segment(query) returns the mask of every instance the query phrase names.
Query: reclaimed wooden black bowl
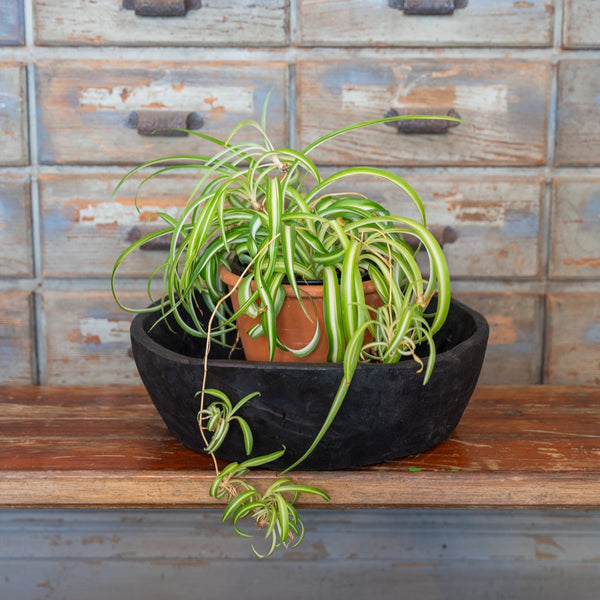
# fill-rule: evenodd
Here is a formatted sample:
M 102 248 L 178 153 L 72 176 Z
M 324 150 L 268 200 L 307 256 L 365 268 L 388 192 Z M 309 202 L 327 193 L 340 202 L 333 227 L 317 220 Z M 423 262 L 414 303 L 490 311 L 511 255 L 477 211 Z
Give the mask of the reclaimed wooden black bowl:
M 374 464 L 426 451 L 446 439 L 456 427 L 469 401 L 480 374 L 488 339 L 488 324 L 483 316 L 454 299 L 446 322 L 435 338 L 437 356 L 433 374 L 425 386 L 415 360 L 409 359 L 392 365 L 359 364 L 344 403 L 330 428 L 312 455 L 297 468 L 316 470 L 341 469 Z M 250 424 L 254 437 L 253 457 L 286 447 L 285 455 L 267 468 L 280 469 L 290 465 L 306 451 L 323 423 L 342 376 L 342 364 L 275 363 L 246 361 L 240 349 L 228 358 L 229 351 L 213 343 L 208 362 L 207 387 L 220 389 L 228 395 L 233 403 L 250 392 L 259 391 L 260 395 L 249 401 L 239 413 Z M 189 448 L 201 453 L 204 445 L 197 423 L 199 400 L 195 396 L 202 386 L 205 342 L 169 327 L 165 321 L 156 323 L 158 312 L 137 315 L 131 325 L 132 350 L 140 376 L 152 400 L 172 435 Z M 234 422 L 217 456 L 228 461 L 243 461 L 246 457 L 241 433 Z

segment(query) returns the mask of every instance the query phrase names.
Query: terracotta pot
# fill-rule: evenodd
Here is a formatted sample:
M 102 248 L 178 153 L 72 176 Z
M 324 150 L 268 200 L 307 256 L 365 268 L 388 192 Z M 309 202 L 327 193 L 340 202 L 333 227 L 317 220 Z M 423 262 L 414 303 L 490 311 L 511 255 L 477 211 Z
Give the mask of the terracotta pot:
M 297 350 L 306 346 L 314 337 L 317 319 L 321 327 L 320 339 L 315 349 L 305 357 L 299 358 L 290 353 L 276 348 L 274 362 L 327 362 L 329 346 L 324 323 L 323 308 L 323 285 L 316 283 L 309 284 L 298 284 L 308 316 L 302 308 L 291 286 L 285 285 L 286 298 L 276 321 L 279 338 L 287 347 Z M 261 320 L 254 319 L 242 314 L 237 320 L 237 325 L 246 360 L 253 361 L 269 361 L 269 351 L 267 337 L 263 335 L 254 340 L 246 333 Z M 363 282 L 366 303 L 376 308 L 382 305 L 382 301 L 376 292 L 374 284 L 370 281 Z M 240 277 L 223 266 L 218 274 L 231 290 Z M 236 291 L 230 298 L 235 311 L 239 308 L 238 295 Z

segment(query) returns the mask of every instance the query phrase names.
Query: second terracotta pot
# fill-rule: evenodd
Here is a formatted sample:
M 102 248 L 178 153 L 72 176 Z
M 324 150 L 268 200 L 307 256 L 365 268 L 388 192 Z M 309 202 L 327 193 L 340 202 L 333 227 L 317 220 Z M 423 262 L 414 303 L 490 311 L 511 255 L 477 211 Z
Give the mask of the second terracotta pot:
M 327 362 L 329 346 L 324 323 L 323 308 L 323 285 L 316 283 L 298 285 L 303 299 L 307 315 L 297 299 L 291 286 L 284 285 L 286 297 L 277 318 L 276 325 L 279 338 L 287 347 L 296 350 L 303 348 L 312 340 L 318 319 L 321 330 L 320 339 L 315 349 L 308 355 L 300 358 L 279 348 L 275 350 L 274 362 L 293 362 L 320 363 Z M 237 326 L 246 360 L 253 361 L 269 361 L 268 339 L 264 334 L 254 340 L 247 332 L 261 320 L 242 314 L 237 320 Z M 366 304 L 376 308 L 382 305 L 382 301 L 376 292 L 374 284 L 370 281 L 363 282 Z M 223 266 L 218 274 L 231 291 L 240 277 Z M 235 312 L 239 309 L 238 295 L 234 292 L 230 298 Z

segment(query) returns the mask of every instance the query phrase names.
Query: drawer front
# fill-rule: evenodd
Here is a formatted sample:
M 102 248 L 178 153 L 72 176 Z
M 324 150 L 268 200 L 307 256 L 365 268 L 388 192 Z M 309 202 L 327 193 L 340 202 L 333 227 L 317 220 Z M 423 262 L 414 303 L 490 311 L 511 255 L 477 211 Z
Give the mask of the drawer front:
M 565 0 L 564 6 L 563 29 L 563 46 L 571 48 L 600 48 L 600 14 L 597 0 Z
M 539 382 L 542 360 L 542 338 L 538 315 L 541 309 L 539 296 L 527 293 L 518 293 L 461 291 L 452 293 L 454 297 L 482 313 L 488 321 L 490 328 L 490 334 L 484 363 L 479 383 L 492 385 L 501 384 L 534 384 Z
M 30 385 L 34 383 L 33 352 L 32 300 L 30 292 L 0 290 L 0 385 Z
M 28 178 L 22 175 L 5 174 L 0 174 L 0 277 L 31 277 L 33 273 L 32 265 L 30 216 L 30 188 Z
M 0 46 L 5 45 L 24 45 L 24 34 L 23 13 L 22 0 L 3 0 L 0 4 Z
M 476 127 L 463 123 L 448 128 L 446 133 L 399 133 L 397 129 L 385 124 L 351 132 L 333 140 L 313 153 L 315 159 L 325 164 L 343 164 L 365 162 L 390 165 L 530 165 L 543 164 L 546 151 L 545 120 L 548 112 L 549 66 L 545 61 L 418 59 L 407 61 L 383 59 L 373 61 L 363 60 L 343 60 L 299 61 L 297 104 L 301 144 L 308 144 L 331 129 L 382 117 L 392 108 L 399 114 L 445 114 L 452 109 Z
M 547 375 L 547 383 L 561 385 L 600 385 L 600 292 L 596 291 L 591 293 L 550 294 L 548 299 L 549 315 L 549 345 Z
M 574 278 L 600 279 L 600 179 L 578 178 L 569 178 L 565 177 L 556 179 L 553 183 L 554 188 L 552 230 L 552 248 L 550 272 L 552 277 L 569 279 Z
M 117 307 L 109 291 L 71 291 L 45 290 L 44 295 L 44 305 L 46 329 L 45 334 L 47 353 L 47 384 L 52 385 L 92 385 L 115 384 L 138 384 L 139 379 L 130 350 L 129 328 L 132 317 Z M 147 305 L 142 293 L 125 293 L 121 296 L 125 303 L 137 306 Z
M 196 129 L 201 133 L 220 138 L 225 138 L 239 121 L 247 119 L 260 119 L 263 105 L 269 93 L 270 134 L 277 145 L 286 140 L 286 92 L 287 66 L 282 63 L 229 63 L 225 64 L 145 62 L 141 63 L 100 61 L 77 62 L 49 61 L 39 65 L 37 71 L 38 110 L 40 117 L 40 160 L 47 164 L 71 163 L 76 164 L 129 164 L 169 155 L 215 153 L 218 147 L 193 135 L 182 137 L 148 135 L 158 128 L 185 127 Z
M 158 6 L 157 15 L 142 15 L 134 6 L 142 4 L 137 0 L 107 0 L 101 2 L 82 2 L 78 0 L 34 0 L 37 43 L 44 45 L 116 45 L 127 46 L 150 45 L 192 45 L 263 46 L 284 45 L 287 41 L 287 0 L 231 0 L 227 2 L 202 2 L 194 0 L 166 3 L 155 0 L 144 4 Z M 187 5 L 193 7 L 181 16 L 161 16 L 160 4 L 178 8 Z M 127 10 L 124 5 L 133 7 Z
M 167 176 L 155 178 L 143 186 L 138 202 L 141 211 L 136 210 L 134 199 L 139 178 L 121 188 L 117 196 L 111 198 L 113 190 L 119 179 L 119 175 L 112 174 L 44 174 L 40 175 L 40 192 L 43 234 L 43 274 L 47 277 L 63 277 L 110 276 L 115 259 L 133 241 L 148 232 L 160 228 L 163 222 L 151 218 L 152 214 L 161 211 L 176 217 L 180 214 L 187 201 L 196 181 L 193 177 Z M 119 275 L 133 277 L 148 277 L 167 255 L 165 250 L 150 249 L 135 251 L 119 268 Z
M 583 60 L 579 61 L 563 61 L 559 63 L 558 74 L 559 92 L 557 126 L 557 138 L 556 161 L 559 166 L 600 165 L 600 103 L 599 99 L 600 89 L 600 60 Z
M 552 39 L 553 3 L 549 0 L 534 0 L 526 2 L 499 2 L 495 0 L 469 1 L 466 7 L 454 10 L 451 14 L 437 15 L 406 14 L 402 8 L 394 8 L 389 5 L 404 6 L 402 0 L 379 0 L 366 2 L 362 0 L 299 0 L 299 21 L 301 42 L 307 45 L 373 46 L 378 45 L 407 46 L 549 46 Z M 423 4 L 435 4 L 431 2 L 412 2 L 412 6 Z
M 24 67 L 5 64 L 0 64 L 0 140 L 0 165 L 25 165 L 28 161 L 26 91 L 26 76 Z
M 405 179 L 417 192 L 424 203 L 430 228 L 444 241 L 444 251 L 452 277 L 460 278 L 532 278 L 538 275 L 540 268 L 539 264 L 540 210 L 543 192 L 543 182 L 540 177 L 521 178 L 515 177 L 502 179 L 494 176 L 470 176 L 458 173 L 441 175 L 427 172 L 394 170 L 396 174 Z M 418 214 L 411 201 L 396 186 L 367 177 L 352 180 L 351 189 L 382 203 L 393 214 L 418 219 Z M 348 186 L 341 185 L 331 191 L 347 190 Z

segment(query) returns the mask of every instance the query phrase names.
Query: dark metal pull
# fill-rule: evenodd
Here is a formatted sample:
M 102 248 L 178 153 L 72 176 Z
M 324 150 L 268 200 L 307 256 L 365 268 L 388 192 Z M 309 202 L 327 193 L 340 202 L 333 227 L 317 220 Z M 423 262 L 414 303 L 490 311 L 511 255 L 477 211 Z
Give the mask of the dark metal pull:
M 389 0 L 389 6 L 396 9 L 403 10 L 404 14 L 411 15 L 449 15 L 453 14 L 455 9 L 464 8 L 468 5 L 468 0 Z
M 387 122 L 385 124 L 391 127 L 396 128 L 399 133 L 414 134 L 446 134 L 449 128 L 459 126 L 459 122 L 441 119 L 409 119 Z M 454 109 L 450 109 L 442 116 L 447 116 L 460 119 L 460 115 Z M 396 109 L 392 108 L 384 114 L 384 117 L 401 116 Z M 418 116 L 419 113 L 413 111 L 407 114 Z M 422 113 L 431 115 L 433 111 L 425 111 Z
M 201 0 L 122 0 L 123 9 L 134 10 L 137 16 L 158 17 L 174 17 L 185 16 L 189 10 L 193 10 L 201 8 Z
M 433 225 L 428 227 L 429 231 L 431 232 L 442 248 L 447 244 L 454 243 L 458 238 L 458 232 L 453 228 L 449 226 Z M 415 250 L 419 247 L 420 240 L 413 236 L 407 236 L 405 240 L 408 245 Z
M 203 119 L 197 112 L 148 110 L 149 111 L 135 111 L 131 112 L 126 121 L 127 126 L 136 130 L 139 135 L 150 136 L 157 136 L 178 137 L 187 135 L 187 131 L 181 131 L 181 129 L 193 130 L 200 129 L 203 125 Z

